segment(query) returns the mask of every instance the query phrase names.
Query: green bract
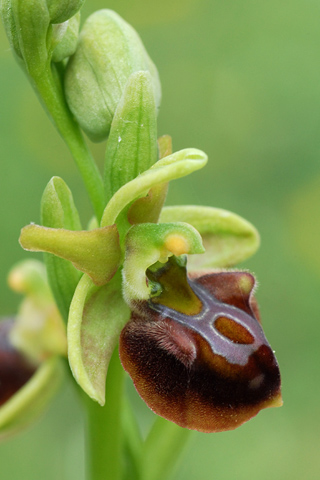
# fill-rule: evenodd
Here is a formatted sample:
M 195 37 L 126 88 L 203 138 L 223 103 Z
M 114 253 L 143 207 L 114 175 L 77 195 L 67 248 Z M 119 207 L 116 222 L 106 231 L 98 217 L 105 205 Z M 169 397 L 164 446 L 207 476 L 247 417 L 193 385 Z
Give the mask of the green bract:
M 76 52 L 68 62 L 65 79 L 65 93 L 70 108 L 81 127 L 93 141 L 100 141 L 106 138 L 109 133 L 113 117 L 127 82 L 131 74 L 137 71 L 149 71 L 151 75 L 156 105 L 160 105 L 161 89 L 157 70 L 146 51 L 140 38 L 132 27 L 128 24 L 117 14 L 110 10 L 101 10 L 88 17 L 81 31 Z

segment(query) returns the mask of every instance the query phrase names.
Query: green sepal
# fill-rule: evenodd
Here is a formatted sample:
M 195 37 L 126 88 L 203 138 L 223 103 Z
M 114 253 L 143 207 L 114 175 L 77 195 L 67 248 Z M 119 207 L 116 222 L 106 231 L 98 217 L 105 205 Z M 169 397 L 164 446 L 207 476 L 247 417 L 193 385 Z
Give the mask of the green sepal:
M 53 228 L 73 230 L 81 230 L 81 224 L 78 212 L 75 206 L 72 194 L 65 182 L 60 177 L 53 177 L 47 185 L 44 191 L 41 202 L 41 222 L 43 226 Z M 68 261 L 51 254 L 45 254 L 44 257 L 47 270 L 49 284 L 51 288 L 59 309 L 64 319 L 67 320 L 69 308 L 75 289 L 82 274 Z
M 52 27 L 51 47 L 52 49 L 52 62 L 59 62 L 70 56 L 75 52 L 78 40 L 79 29 L 80 23 L 80 11 L 77 14 L 68 20 L 63 23 L 55 24 Z
M 88 231 L 75 231 L 60 229 L 49 228 L 31 224 L 22 229 L 19 241 L 23 248 L 30 251 L 51 253 L 69 261 L 79 270 L 88 275 L 96 285 L 103 285 L 109 281 L 115 274 L 119 265 L 121 252 L 119 242 L 119 236 L 117 226 L 113 225 Z
M 85 274 L 81 279 L 75 293 L 70 309 L 67 334 L 68 340 L 68 353 L 70 366 L 76 380 L 81 387 L 90 397 L 101 405 L 105 404 L 105 386 L 108 367 L 111 356 L 118 342 L 121 330 L 130 317 L 130 311 L 123 299 L 121 292 L 121 277 L 119 271 L 116 276 L 106 285 L 98 288 Z
M 173 255 L 177 256 L 189 253 L 191 254 L 204 252 L 201 237 L 193 227 L 188 224 L 180 222 L 175 223 L 159 224 L 141 224 L 133 226 L 129 231 L 126 237 L 126 251 L 123 272 L 123 290 L 125 299 L 129 304 L 134 300 L 146 300 L 152 295 L 152 284 L 146 282 L 146 270 L 157 262 L 166 263 L 169 257 Z
M 195 270 L 211 268 L 223 268 L 230 267 L 245 260 L 255 253 L 259 246 L 260 242 L 259 234 L 253 225 L 241 217 L 231 212 L 217 208 L 198 206 L 176 206 L 172 207 L 166 207 L 161 211 L 160 222 L 166 222 L 183 221 L 189 223 L 198 230 L 202 237 L 204 246 L 206 251 L 204 255 L 193 255 L 189 257 L 188 268 Z
M 63 362 L 59 357 L 55 356 L 45 361 L 38 367 L 36 371 L 27 383 L 6 402 L 0 409 L 0 439 L 3 440 L 12 435 L 24 429 L 32 423 L 37 417 L 41 415 L 59 386 L 61 382 L 64 372 L 64 367 Z
M 207 162 L 207 157 L 205 153 L 199 150 L 190 148 L 180 151 L 161 159 L 157 162 L 149 169 L 122 187 L 116 192 L 107 205 L 104 211 L 101 222 L 101 226 L 110 225 L 114 224 L 122 210 L 130 203 L 138 198 L 146 195 L 151 188 L 159 184 L 165 183 L 171 180 L 183 177 L 203 167 Z
M 157 160 L 157 117 L 152 80 L 150 73 L 146 71 L 140 71 L 134 73 L 130 76 L 121 99 L 116 110 L 112 123 L 110 133 L 107 144 L 106 153 L 104 182 L 107 201 L 111 198 L 116 191 L 124 185 L 152 166 Z
M 70 108 L 81 127 L 93 141 L 102 141 L 108 136 L 112 120 L 128 79 L 132 73 L 139 71 L 150 71 L 156 104 L 159 108 L 161 93 L 161 89 L 157 69 L 149 57 L 140 38 L 133 28 L 116 13 L 110 10 L 104 9 L 93 13 L 86 21 L 81 31 L 76 52 L 68 62 L 65 79 L 65 87 L 66 97 Z

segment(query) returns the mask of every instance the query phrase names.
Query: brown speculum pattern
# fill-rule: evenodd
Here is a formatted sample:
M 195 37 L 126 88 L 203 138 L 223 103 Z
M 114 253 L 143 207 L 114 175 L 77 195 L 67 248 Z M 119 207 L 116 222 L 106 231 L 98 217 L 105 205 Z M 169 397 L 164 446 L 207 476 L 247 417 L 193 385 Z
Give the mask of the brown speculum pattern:
M 263 408 L 281 405 L 280 380 L 279 368 L 273 352 L 257 319 L 257 307 L 251 296 L 255 281 L 252 275 L 246 272 L 220 272 L 206 275 L 187 281 L 201 305 L 200 311 L 192 315 L 171 308 L 157 300 L 136 304 L 130 321 L 123 330 L 120 339 L 120 354 L 123 365 L 132 378 L 138 392 L 150 408 L 156 413 L 184 427 L 205 432 L 214 432 L 234 429 L 257 414 Z M 174 301 L 178 305 L 183 305 L 183 301 Z M 173 287 L 172 295 L 176 295 Z M 164 298 L 168 296 L 168 289 Z

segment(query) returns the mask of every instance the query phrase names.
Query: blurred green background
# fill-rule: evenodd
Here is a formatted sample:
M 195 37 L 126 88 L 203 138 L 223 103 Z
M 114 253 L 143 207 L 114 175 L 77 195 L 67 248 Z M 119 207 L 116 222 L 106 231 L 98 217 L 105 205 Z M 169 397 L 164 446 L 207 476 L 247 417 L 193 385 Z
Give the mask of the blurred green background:
M 186 454 L 173 478 L 177 480 L 250 480 L 257 477 L 261 480 L 315 480 L 320 478 L 320 378 L 319 369 L 320 257 L 319 253 L 320 235 L 320 53 L 320 3 L 300 0 L 239 1 L 221 0 L 112 0 L 90 0 L 84 5 L 83 18 L 96 9 L 106 7 L 114 9 L 137 29 L 159 70 L 163 88 L 163 100 L 159 120 L 159 134 L 171 133 L 175 148 L 196 147 L 208 152 L 210 162 L 205 169 L 171 185 L 167 204 L 205 204 L 232 210 L 250 220 L 261 232 L 262 244 L 258 253 L 243 266 L 255 272 L 260 284 L 258 295 L 266 334 L 276 353 L 282 372 L 284 407 L 263 411 L 254 419 L 236 431 L 219 434 L 194 434 Z M 20 228 L 31 221 L 39 222 L 39 200 L 46 184 L 53 174 L 63 177 L 73 191 L 85 222 L 91 214 L 87 199 L 68 151 L 42 110 L 31 88 L 15 62 L 1 25 L 0 35 L 1 147 L 0 191 L 1 195 L 1 279 L 1 314 L 15 312 L 19 299 L 6 285 L 6 276 L 11 264 L 27 256 L 17 243 Z M 83 480 L 84 449 L 83 422 L 77 401 L 71 389 L 64 385 L 44 418 L 23 434 L 0 445 L 0 478 L 16 480 Z M 144 426 L 152 415 L 132 392 Z M 102 165 L 104 145 L 94 145 L 95 154 Z

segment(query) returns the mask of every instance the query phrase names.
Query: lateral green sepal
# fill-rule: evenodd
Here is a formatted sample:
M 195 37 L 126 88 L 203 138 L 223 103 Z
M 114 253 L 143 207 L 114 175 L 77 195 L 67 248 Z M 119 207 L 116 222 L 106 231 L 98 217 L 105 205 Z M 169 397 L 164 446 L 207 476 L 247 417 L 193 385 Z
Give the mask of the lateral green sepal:
M 105 385 L 109 361 L 118 342 L 121 330 L 130 317 L 130 311 L 123 299 L 121 291 L 121 277 L 119 271 L 110 282 L 102 287 L 97 287 L 85 274 L 81 279 L 75 293 L 70 309 L 68 324 L 68 353 L 70 366 L 76 380 L 83 390 L 94 400 L 104 406 L 105 398 Z

